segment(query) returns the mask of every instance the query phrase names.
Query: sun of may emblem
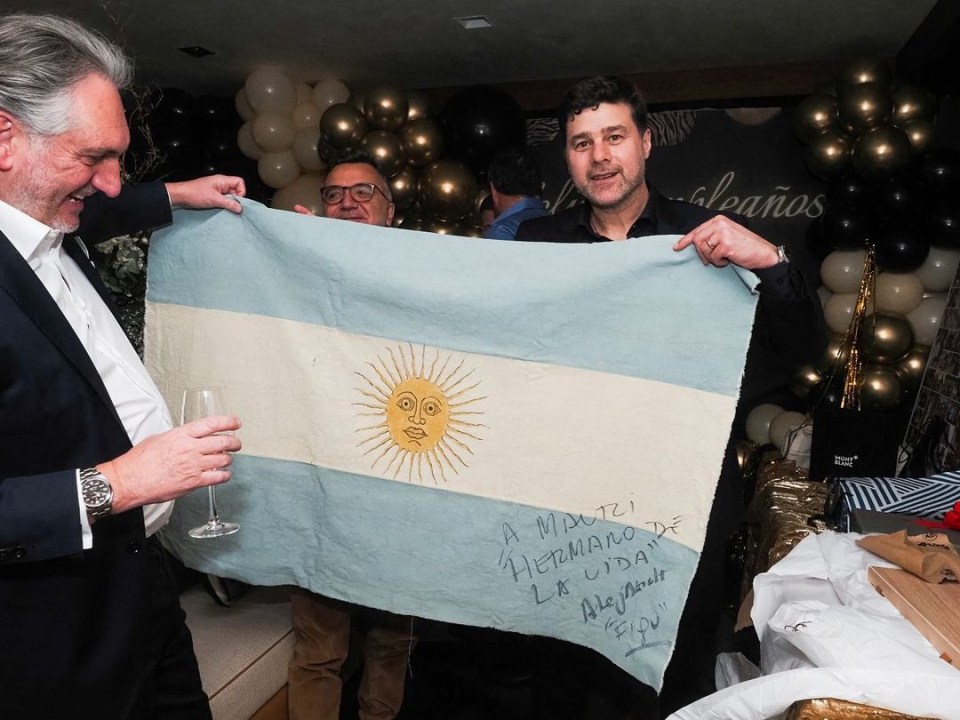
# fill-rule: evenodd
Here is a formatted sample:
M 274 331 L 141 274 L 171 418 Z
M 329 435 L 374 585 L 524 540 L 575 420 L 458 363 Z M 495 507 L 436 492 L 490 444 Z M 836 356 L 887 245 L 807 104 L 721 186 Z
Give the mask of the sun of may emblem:
M 473 370 L 465 370 L 465 360 L 456 361 L 451 355 L 442 358 L 439 350 L 415 349 L 409 345 L 386 350 L 387 358 L 377 356 L 377 363 L 367 362 L 368 370 L 355 373 L 365 381 L 357 390 L 364 399 L 353 404 L 363 409 L 357 415 L 362 418 L 375 418 L 377 422 L 356 429 L 364 437 L 357 445 L 372 459 L 371 468 L 392 474 L 395 479 L 404 475 L 409 481 L 431 479 L 436 485 L 447 480 L 447 470 L 459 475 L 459 467 L 468 468 L 466 457 L 473 454 L 471 443 L 483 439 L 476 434 L 484 425 L 476 421 L 484 414 L 477 404 L 485 398 L 479 394 L 480 381 L 473 377 Z

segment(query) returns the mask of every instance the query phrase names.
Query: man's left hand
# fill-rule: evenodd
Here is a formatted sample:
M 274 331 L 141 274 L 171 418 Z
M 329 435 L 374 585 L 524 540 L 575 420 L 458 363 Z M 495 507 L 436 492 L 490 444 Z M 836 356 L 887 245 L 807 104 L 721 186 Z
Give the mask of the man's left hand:
M 763 238 L 725 216 L 718 215 L 705 222 L 680 239 L 673 248 L 676 252 L 693 244 L 704 265 L 711 265 L 722 267 L 732 263 L 750 270 L 768 269 L 779 262 L 777 247 Z
M 243 179 L 239 177 L 222 175 L 210 175 L 183 182 L 166 183 L 166 188 L 173 208 L 205 209 L 218 208 L 223 208 L 239 214 L 242 208 L 239 202 L 230 196 L 245 197 L 245 184 Z

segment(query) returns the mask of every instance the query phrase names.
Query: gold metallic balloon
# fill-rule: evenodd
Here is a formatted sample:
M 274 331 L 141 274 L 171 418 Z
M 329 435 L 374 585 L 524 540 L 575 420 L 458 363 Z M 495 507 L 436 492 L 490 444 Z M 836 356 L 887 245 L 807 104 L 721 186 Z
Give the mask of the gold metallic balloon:
M 456 222 L 445 222 L 438 220 L 428 220 L 423 225 L 422 229 L 427 232 L 444 235 L 460 235 L 460 225 Z
M 918 157 L 924 154 L 934 146 L 935 136 L 935 127 L 932 121 L 922 118 L 918 118 L 897 123 L 898 125 L 906 134 L 910 142 L 914 157 Z
M 419 201 L 425 212 L 435 219 L 445 223 L 454 223 L 472 210 L 478 188 L 477 182 L 470 170 L 463 164 L 450 160 L 438 160 L 427 166 L 420 178 L 418 186 Z
M 838 114 L 836 97 L 823 94 L 814 94 L 804 99 L 796 109 L 794 117 L 794 126 L 797 136 L 805 143 L 809 143 L 819 134 L 835 126 Z
M 910 391 L 916 390 L 920 386 L 924 373 L 931 348 L 925 345 L 915 344 L 896 364 L 896 371 L 903 389 Z
M 840 88 L 837 104 L 838 117 L 841 128 L 852 135 L 856 135 L 865 130 L 876 127 L 889 121 L 893 110 L 893 104 L 888 90 L 874 83 L 864 83 L 855 85 L 844 86 Z
M 812 366 L 807 365 L 799 368 L 791 374 L 789 385 L 792 392 L 800 399 L 806 399 L 814 386 L 822 380 L 823 376 L 820 371 Z
M 434 113 L 434 106 L 432 101 L 428 95 L 422 91 L 414 90 L 407 90 L 406 95 L 408 103 L 407 122 L 424 118 L 432 117 Z
M 840 130 L 828 130 L 813 138 L 809 143 L 805 152 L 805 160 L 808 168 L 815 174 L 824 179 L 828 180 L 838 176 L 849 168 L 851 149 L 853 144 L 851 138 Z
M 419 231 L 423 230 L 423 222 L 422 218 L 414 214 L 408 214 L 396 213 L 394 219 L 394 225 L 402 229 L 409 230 Z
M 886 313 L 874 313 L 865 318 L 861 329 L 860 342 L 860 351 L 865 361 L 873 363 L 893 363 L 900 359 L 909 349 L 913 343 L 913 335 L 911 327 L 905 317 Z
M 418 185 L 418 178 L 417 171 L 413 168 L 409 166 L 404 166 L 395 174 L 389 178 L 389 185 L 392 193 L 394 204 L 398 210 L 403 210 L 409 207 L 416 200 Z
M 895 126 L 883 125 L 863 132 L 856 140 L 851 155 L 853 167 L 860 176 L 866 179 L 878 179 L 891 176 L 907 167 L 911 159 L 912 151 L 910 141 L 905 132 Z
M 816 368 L 826 377 L 833 375 L 843 374 L 849 355 L 849 350 L 844 351 L 843 347 L 844 335 L 837 333 L 830 333 L 827 346 Z
M 474 238 L 483 238 L 484 228 L 478 226 L 473 224 L 467 224 L 465 225 L 461 225 L 460 234 L 465 237 Z
M 341 150 L 357 147 L 367 132 L 367 125 L 363 115 L 360 111 L 351 105 L 344 103 L 338 103 L 329 106 L 324 112 L 320 121 L 320 128 L 322 137 L 326 143 L 334 149 Z
M 390 178 L 399 171 L 402 166 L 402 156 L 400 140 L 393 133 L 381 130 L 376 130 L 367 134 L 360 143 L 360 150 L 374 158 L 380 171 L 385 177 Z
M 440 159 L 443 151 L 443 135 L 438 125 L 432 120 L 428 118 L 422 118 L 407 122 L 400 131 L 398 135 L 402 146 L 404 158 L 408 164 L 416 166 L 423 166 Z
M 901 384 L 895 368 L 886 365 L 866 364 L 863 368 L 863 381 L 860 391 L 861 408 L 867 410 L 890 410 L 896 408 L 901 398 Z
M 891 92 L 894 108 L 893 107 L 892 123 L 899 125 L 908 121 L 920 119 L 929 121 L 933 120 L 936 107 L 936 99 L 933 93 L 926 88 L 907 84 L 900 84 L 894 86 Z
M 867 83 L 876 83 L 883 87 L 889 87 L 891 83 L 891 72 L 887 63 L 883 60 L 876 58 L 863 58 L 848 64 L 840 73 L 837 79 L 837 84 L 841 91 L 844 86 L 855 85 Z
M 407 120 L 408 108 L 407 98 L 402 90 L 388 87 L 380 87 L 372 90 L 365 95 L 364 104 L 364 114 L 370 127 L 374 129 L 394 132 L 400 129 Z

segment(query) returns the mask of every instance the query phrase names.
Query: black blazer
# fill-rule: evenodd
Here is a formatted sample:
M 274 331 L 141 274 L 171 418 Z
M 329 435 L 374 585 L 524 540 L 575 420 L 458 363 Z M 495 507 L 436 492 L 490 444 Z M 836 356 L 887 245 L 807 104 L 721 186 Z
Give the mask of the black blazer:
M 94 525 L 94 549 L 83 552 L 75 472 L 125 453 L 131 444 L 95 367 L 52 298 L 7 238 L 0 233 L 0 528 L 0 718 L 49 717 L 69 707 L 75 717 L 122 717 L 127 711 L 143 673 L 140 651 L 145 624 L 141 607 L 146 585 L 143 519 L 141 509 L 102 519 Z M 89 199 L 79 234 L 92 243 L 126 231 L 131 232 L 170 222 L 170 208 L 162 183 L 127 188 L 116 201 Z M 109 295 L 75 237 L 67 237 L 64 246 L 103 297 Z

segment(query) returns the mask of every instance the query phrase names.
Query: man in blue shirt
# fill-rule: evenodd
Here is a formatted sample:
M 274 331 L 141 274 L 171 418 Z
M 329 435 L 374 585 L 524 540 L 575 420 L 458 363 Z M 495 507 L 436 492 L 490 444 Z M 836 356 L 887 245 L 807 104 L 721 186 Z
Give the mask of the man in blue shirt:
M 513 240 L 520 225 L 524 221 L 547 215 L 540 196 L 542 186 L 538 167 L 534 159 L 528 153 L 511 151 L 497 154 L 491 162 L 488 172 L 488 178 L 493 206 L 496 216 L 494 221 L 484 233 L 483 237 L 495 239 Z

